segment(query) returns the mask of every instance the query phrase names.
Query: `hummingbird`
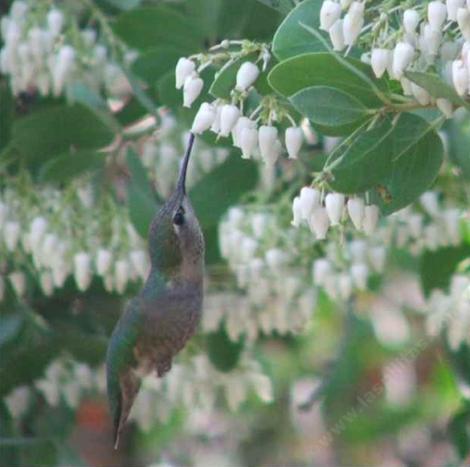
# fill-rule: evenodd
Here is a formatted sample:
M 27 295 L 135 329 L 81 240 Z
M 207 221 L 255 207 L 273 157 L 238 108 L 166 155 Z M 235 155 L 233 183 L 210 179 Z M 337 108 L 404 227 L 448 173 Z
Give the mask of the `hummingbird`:
M 118 448 L 120 435 L 128 417 L 144 376 L 154 373 L 157 377 L 161 377 L 171 369 L 173 357 L 183 348 L 190 337 L 194 334 L 202 312 L 204 263 L 204 238 L 197 218 L 186 192 L 186 174 L 195 136 L 191 133 L 185 155 L 182 161 L 175 190 L 154 217 L 150 225 L 148 239 L 151 270 L 139 294 L 131 299 L 113 331 L 108 346 L 106 360 L 108 398 L 114 427 L 114 448 Z

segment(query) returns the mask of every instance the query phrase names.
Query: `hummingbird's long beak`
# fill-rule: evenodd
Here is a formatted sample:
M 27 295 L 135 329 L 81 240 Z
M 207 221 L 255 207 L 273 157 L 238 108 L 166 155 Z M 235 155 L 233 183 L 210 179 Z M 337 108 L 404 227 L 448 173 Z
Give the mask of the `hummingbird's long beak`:
M 190 133 L 187 149 L 181 164 L 180 169 L 177 185 L 177 190 L 183 194 L 186 194 L 186 186 L 185 186 L 187 170 L 190 157 L 194 142 L 196 136 L 192 133 Z

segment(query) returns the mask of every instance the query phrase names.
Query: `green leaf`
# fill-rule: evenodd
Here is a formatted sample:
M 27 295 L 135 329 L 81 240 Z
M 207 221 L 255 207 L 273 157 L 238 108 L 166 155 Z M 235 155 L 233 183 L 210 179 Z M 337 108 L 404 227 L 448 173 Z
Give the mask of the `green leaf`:
M 355 59 L 349 58 L 344 59 L 362 74 L 366 76 L 366 79 L 356 73 L 347 66 L 340 62 L 334 54 L 322 52 L 318 53 L 308 53 L 290 58 L 278 64 L 273 68 L 268 77 L 269 84 L 282 95 L 289 97 L 306 88 L 317 86 L 328 86 L 344 92 L 353 96 L 368 108 L 381 107 L 382 103 L 371 88 L 370 84 L 367 79 L 374 80 L 369 66 Z M 374 83 L 380 88 L 386 88 L 385 81 L 375 79 Z
M 456 270 L 459 263 L 464 259 L 470 256 L 470 244 L 462 244 L 464 245 L 441 248 L 435 251 L 427 251 L 422 255 L 420 263 L 420 268 L 421 286 L 426 296 L 430 294 L 433 289 L 438 288 L 445 290 L 448 288 L 451 277 Z
M 214 367 L 223 372 L 228 372 L 234 369 L 238 363 L 242 351 L 244 346 L 243 340 L 236 342 L 231 341 L 227 334 L 225 327 L 221 327 L 218 332 L 207 334 L 207 350 L 209 359 Z
M 155 47 L 141 54 L 134 63 L 131 70 L 138 76 L 146 81 L 149 85 L 153 85 L 157 80 L 161 78 L 170 71 L 173 71 L 179 58 L 184 55 L 184 51 L 182 49 L 174 47 Z
M 104 154 L 99 154 L 95 151 L 86 150 L 82 150 L 71 154 L 67 153 L 53 159 L 48 160 L 41 168 L 39 174 L 39 180 L 42 182 L 48 182 L 63 183 L 81 175 L 85 172 L 95 170 L 104 164 Z
M 466 179 L 470 179 L 470 153 L 469 149 L 470 145 L 470 115 L 467 114 L 464 119 L 457 121 L 457 119 L 453 119 L 447 123 L 448 136 L 450 157 L 456 165 L 460 168 L 463 175 Z
M 282 13 L 282 14 L 286 14 L 290 12 L 295 5 L 295 2 L 292 0 L 257 0 L 261 3 L 270 7 L 271 8 L 276 10 Z
M 119 16 L 114 26 L 114 30 L 118 36 L 126 42 L 130 47 L 142 50 L 149 50 L 159 46 L 169 46 L 181 48 L 188 53 L 199 50 L 203 47 L 201 34 L 193 27 L 190 19 L 169 8 L 159 6 L 157 7 L 145 7 L 136 9 L 126 12 Z
M 347 134 L 358 126 L 370 115 L 367 108 L 353 96 L 338 89 L 326 86 L 316 86 L 304 89 L 293 95 L 290 100 L 296 109 L 301 113 L 309 118 L 313 124 L 322 126 L 326 134 L 335 136 L 342 133 L 346 127 Z M 337 132 L 339 128 L 340 133 Z
M 203 177 L 191 190 L 189 196 L 197 214 L 202 227 L 205 229 L 216 225 L 221 217 L 230 206 L 237 202 L 242 194 L 254 188 L 257 180 L 257 173 L 256 166 L 253 162 L 242 160 L 240 157 L 232 155 L 222 164 Z
M 19 313 L 11 313 L 2 315 L 0 322 L 0 347 L 10 342 L 18 336 L 24 323 L 24 317 Z
M 157 200 L 145 170 L 141 163 L 138 155 L 130 148 L 127 154 L 127 162 L 131 176 L 128 188 L 128 206 L 130 218 L 137 232 L 144 238 L 147 236 L 149 227 L 152 219 L 156 212 L 157 208 Z
M 113 140 L 113 132 L 92 110 L 80 104 L 75 104 L 71 106 L 62 105 L 44 109 L 16 121 L 13 127 L 12 144 L 29 162 L 40 162 L 44 159 L 66 153 L 72 149 L 76 150 L 98 148 L 108 145 Z
M 470 439 L 469 435 L 470 419 L 470 405 L 467 401 L 466 407 L 462 407 L 454 416 L 450 422 L 448 429 L 451 438 L 459 454 L 460 458 L 464 461 L 465 457 L 470 454 Z M 467 354 L 468 361 L 470 361 L 470 350 L 468 350 Z
M 405 74 L 407 78 L 426 90 L 433 98 L 444 98 L 458 106 L 468 106 L 464 100 L 457 94 L 453 87 L 449 85 L 437 75 L 432 73 L 416 72 L 406 72 Z
M 0 80 L 0 148 L 0 152 L 8 145 L 11 135 L 11 130 L 13 121 L 14 113 L 14 100 L 9 88 L 8 82 L 5 80 Z
M 360 131 L 356 138 L 338 155 L 331 172 L 334 178 L 330 183 L 331 187 L 338 191 L 346 193 L 356 193 L 376 187 L 389 195 L 383 198 L 375 194 L 375 199 L 384 214 L 389 214 L 409 204 L 431 186 L 437 175 L 443 159 L 443 149 L 441 140 L 434 129 L 424 120 L 412 114 L 405 113 L 394 123 L 391 118 L 387 117 L 369 131 Z
M 325 51 L 324 45 L 316 38 L 302 27 L 300 23 L 304 24 L 318 30 L 320 25 L 319 20 L 322 2 L 317 0 L 305 0 L 292 10 L 279 27 L 274 36 L 272 48 L 274 54 L 279 61 L 298 55 L 309 52 L 320 52 Z
M 112 6 L 113 6 L 122 10 L 130 10 L 138 6 L 141 2 L 141 0 L 105 0 L 106 2 Z

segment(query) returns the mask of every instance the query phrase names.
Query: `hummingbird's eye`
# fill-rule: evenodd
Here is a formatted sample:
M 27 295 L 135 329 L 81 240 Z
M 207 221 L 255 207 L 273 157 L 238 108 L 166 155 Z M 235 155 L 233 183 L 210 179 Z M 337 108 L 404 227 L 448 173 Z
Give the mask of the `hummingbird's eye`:
M 173 223 L 178 226 L 182 225 L 184 222 L 184 210 L 181 206 L 175 214 L 173 218 Z

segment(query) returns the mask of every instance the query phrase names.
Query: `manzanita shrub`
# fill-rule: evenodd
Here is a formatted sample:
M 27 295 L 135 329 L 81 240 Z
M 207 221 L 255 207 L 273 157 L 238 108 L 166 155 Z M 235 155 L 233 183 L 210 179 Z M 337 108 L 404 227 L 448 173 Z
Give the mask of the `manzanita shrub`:
M 470 2 L 463 0 L 237 0 L 8 0 L 0 4 L 0 465 L 254 465 L 262 464 L 353 465 L 460 465 L 470 454 Z M 153 216 L 172 188 L 190 130 L 198 136 L 188 179 L 189 194 L 206 236 L 207 282 L 204 311 L 199 333 L 164 379 L 146 379 L 130 418 L 134 420 L 120 453 L 111 455 L 111 431 L 105 403 L 103 365 L 107 340 L 126 301 L 140 288 L 148 273 L 147 230 Z M 97 440 L 91 452 L 85 448 L 90 435 Z

